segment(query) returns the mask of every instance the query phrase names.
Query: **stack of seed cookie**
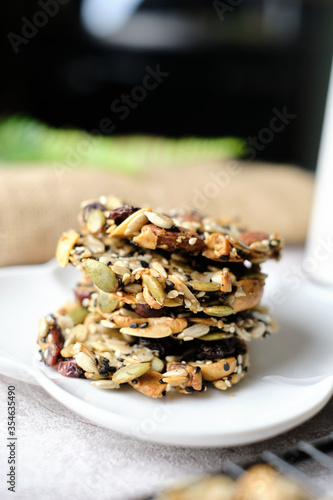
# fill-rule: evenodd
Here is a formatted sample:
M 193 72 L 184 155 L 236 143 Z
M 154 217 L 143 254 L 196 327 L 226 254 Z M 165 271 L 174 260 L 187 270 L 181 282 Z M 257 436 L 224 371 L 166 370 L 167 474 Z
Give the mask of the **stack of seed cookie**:
M 140 209 L 123 203 L 114 197 L 102 197 L 83 203 L 80 212 L 80 232 L 70 230 L 62 235 L 57 248 L 57 258 L 60 266 L 65 267 L 69 262 L 83 273 L 74 291 L 75 302 L 67 304 L 57 312 L 41 319 L 38 342 L 44 364 L 56 367 L 64 376 L 89 378 L 94 386 L 115 390 L 125 383 L 142 393 L 154 398 L 164 396 L 172 387 L 184 394 L 205 391 L 207 381 L 223 391 L 241 380 L 246 373 L 249 365 L 247 342 L 254 338 L 261 338 L 276 330 L 276 325 L 266 309 L 259 305 L 266 276 L 260 269 L 260 264 L 269 258 L 279 259 L 282 244 L 278 235 L 247 231 L 234 221 L 216 217 L 204 217 L 197 213 L 184 210 L 173 210 L 167 214 L 154 211 L 148 207 Z

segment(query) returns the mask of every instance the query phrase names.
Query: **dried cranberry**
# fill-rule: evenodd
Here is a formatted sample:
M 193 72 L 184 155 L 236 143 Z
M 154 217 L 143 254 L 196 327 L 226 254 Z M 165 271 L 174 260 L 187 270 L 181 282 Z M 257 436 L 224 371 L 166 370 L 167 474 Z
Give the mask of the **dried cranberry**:
M 90 292 L 84 289 L 77 288 L 75 289 L 74 290 L 74 294 L 77 300 L 82 304 L 82 301 L 87 298 L 89 300 L 92 292 Z
M 135 312 L 141 316 L 146 318 L 151 317 L 160 317 L 167 316 L 167 314 L 164 308 L 158 309 L 153 309 L 148 306 L 149 305 L 143 304 L 137 304 L 135 308 L 134 307 Z
M 57 361 L 58 357 L 63 346 L 64 340 L 59 326 L 55 323 L 54 322 L 47 335 L 46 340 L 51 333 L 52 338 L 52 342 L 48 342 L 48 345 L 46 349 L 41 351 L 42 360 L 44 361 L 45 365 L 49 366 L 53 366 Z
M 78 378 L 83 377 L 84 373 L 84 372 L 80 366 L 79 368 L 79 366 L 74 358 L 71 358 L 66 361 L 59 362 L 58 367 L 58 372 L 62 375 L 67 376 L 65 377 Z
M 114 220 L 116 225 L 118 225 L 124 221 L 127 218 L 134 213 L 140 209 L 132 206 L 127 205 L 123 205 L 123 206 L 117 208 L 111 211 L 108 218 L 112 219 Z

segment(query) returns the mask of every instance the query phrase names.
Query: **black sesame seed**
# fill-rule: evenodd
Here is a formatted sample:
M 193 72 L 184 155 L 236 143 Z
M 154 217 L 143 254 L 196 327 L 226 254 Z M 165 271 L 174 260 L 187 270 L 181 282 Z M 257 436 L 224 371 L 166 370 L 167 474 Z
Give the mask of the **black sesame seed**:
M 108 261 L 106 265 L 109 266 L 112 264 L 112 261 L 109 261 L 109 263 Z
M 141 267 L 146 268 L 150 267 L 149 266 L 149 265 L 146 261 L 142 260 L 140 260 Z
M 167 391 L 163 391 L 162 394 L 163 397 L 165 397 L 167 393 L 165 392 Z
M 118 361 L 122 363 L 124 360 L 124 358 L 117 358 L 117 362 Z
M 116 278 L 118 279 L 118 282 L 121 286 L 122 284 L 122 278 L 120 277 Z
M 138 328 L 138 324 L 134 322 L 135 323 L 131 323 L 130 325 L 130 328 Z
M 169 231 L 174 232 L 180 232 L 180 229 L 176 226 L 172 226 L 169 230 Z
M 165 279 L 165 283 L 168 288 L 172 290 L 173 288 L 174 290 L 175 284 L 173 282 L 167 279 L 166 281 Z
M 269 241 L 269 246 L 271 249 L 274 248 L 280 244 L 280 241 L 277 239 L 273 239 Z
M 140 325 L 139 326 L 140 329 L 144 329 L 144 328 L 148 327 L 148 322 L 145 322 Z
M 164 383 L 163 379 L 160 379 L 159 382 L 160 384 L 164 384 Z
M 191 393 L 194 392 L 194 388 L 190 386 L 191 387 L 186 387 L 185 390 L 187 393 Z
M 99 358 L 95 357 L 94 362 L 96 364 L 98 364 L 98 359 Z
M 200 373 L 201 369 L 201 367 L 197 366 L 195 368 L 195 373 Z
M 84 251 L 84 249 L 79 249 L 81 250 L 76 250 L 76 255 L 81 255 Z
M 230 370 L 230 366 L 229 363 L 225 362 L 224 365 L 224 369 L 225 371 L 229 371 Z
M 138 383 L 138 380 L 134 379 L 133 381 L 132 379 L 132 384 L 135 385 L 139 384 Z
M 93 306 L 96 307 L 97 305 L 97 299 L 94 299 Z
M 45 342 L 46 341 L 46 337 L 42 337 L 41 340 L 41 342 Z

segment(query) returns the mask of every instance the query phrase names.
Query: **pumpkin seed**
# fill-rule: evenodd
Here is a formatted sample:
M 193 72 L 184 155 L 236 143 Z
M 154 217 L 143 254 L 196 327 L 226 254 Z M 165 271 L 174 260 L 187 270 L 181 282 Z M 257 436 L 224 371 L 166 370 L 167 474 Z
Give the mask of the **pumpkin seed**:
M 151 367 L 151 363 L 148 362 L 144 363 L 138 363 L 125 366 L 116 371 L 112 377 L 112 381 L 120 384 L 128 382 L 140 377 L 148 371 Z
M 77 306 L 67 312 L 67 314 L 73 321 L 75 326 L 76 325 L 84 322 L 84 320 L 88 314 L 88 310 L 82 306 Z
M 209 292 L 217 291 L 221 289 L 221 282 L 220 284 L 211 282 L 195 281 L 191 281 L 187 283 L 190 284 L 194 290 L 200 291 Z
M 85 262 L 84 267 L 87 273 L 96 286 L 105 292 L 110 293 L 114 292 L 118 286 L 118 281 L 114 273 L 109 267 L 102 263 L 93 259 L 89 259 Z
M 174 224 L 173 220 L 166 216 L 162 214 L 154 212 L 146 212 L 145 214 L 146 216 L 152 224 L 154 224 L 159 227 L 167 229 L 170 229 Z
M 212 316 L 221 317 L 230 315 L 234 313 L 234 309 L 232 307 L 228 306 L 212 306 L 203 309 L 203 312 L 208 315 Z
M 103 313 L 110 313 L 114 311 L 117 307 L 118 305 L 118 301 L 114 299 L 111 298 L 109 294 L 101 292 L 99 295 L 98 300 L 98 306 Z
M 265 280 L 268 276 L 268 275 L 264 273 L 258 272 L 259 273 L 255 273 L 242 276 L 239 280 L 245 280 L 250 279 Z
M 229 334 L 221 333 L 216 332 L 216 333 L 207 334 L 201 337 L 198 338 L 201 340 L 208 341 L 212 341 L 229 338 L 233 335 Z
M 164 362 L 159 358 L 154 356 L 151 362 L 151 366 L 152 370 L 153 370 L 160 373 L 164 370 Z
M 101 231 L 105 224 L 106 220 L 104 215 L 102 211 L 98 209 L 96 209 L 91 211 L 88 217 L 87 222 L 87 227 L 91 233 L 97 233 Z
M 166 298 L 166 294 L 160 282 L 154 277 L 148 274 L 144 274 L 142 277 L 143 282 L 145 283 L 149 290 L 151 294 L 159 304 L 163 305 L 164 301 Z

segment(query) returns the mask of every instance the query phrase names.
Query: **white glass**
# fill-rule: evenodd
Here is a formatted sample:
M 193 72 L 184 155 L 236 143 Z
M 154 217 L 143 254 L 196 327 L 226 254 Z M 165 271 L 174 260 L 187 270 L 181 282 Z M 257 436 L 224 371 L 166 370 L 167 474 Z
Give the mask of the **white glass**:
M 317 167 L 315 193 L 311 219 L 306 248 L 306 255 L 303 263 L 306 270 L 312 279 L 320 283 L 333 286 L 333 65 L 332 63 L 331 73 L 321 140 Z

